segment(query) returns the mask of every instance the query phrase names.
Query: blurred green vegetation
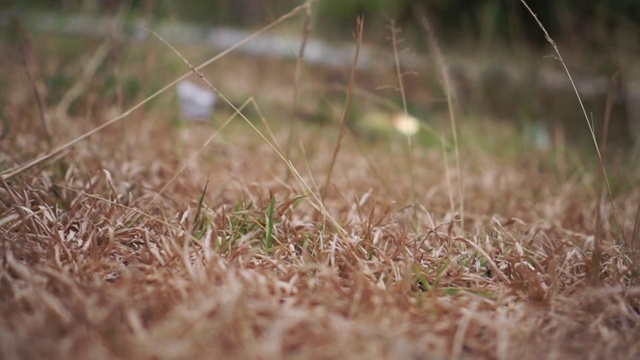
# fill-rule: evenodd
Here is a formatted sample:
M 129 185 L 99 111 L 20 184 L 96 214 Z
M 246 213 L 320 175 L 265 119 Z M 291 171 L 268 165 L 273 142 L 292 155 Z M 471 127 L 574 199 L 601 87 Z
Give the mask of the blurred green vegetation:
M 315 17 L 323 34 L 343 36 L 345 31 L 352 32 L 355 17 L 363 14 L 371 25 L 388 23 L 389 19 L 396 19 L 403 28 L 418 28 L 420 13 L 425 12 L 432 21 L 439 36 L 448 39 L 463 37 L 486 42 L 497 40 L 504 44 L 516 44 L 521 45 L 523 41 L 535 45 L 545 44 L 545 40 L 537 25 L 519 0 L 347 0 L 320 0 L 315 2 Z M 179 2 L 172 0 L 28 0 L 20 1 L 0 0 L 0 9 L 7 10 L 28 11 L 33 9 L 63 11 L 114 12 L 123 7 L 137 13 L 159 19 L 174 18 L 186 21 L 218 25 L 254 26 L 268 22 L 302 2 L 301 0 L 271 0 L 267 2 L 256 0 L 228 0 Z M 611 36 L 622 29 L 626 29 L 629 44 L 635 44 L 640 32 L 640 0 L 531 0 L 527 2 L 554 39 L 570 38 L 593 46 L 606 45 Z

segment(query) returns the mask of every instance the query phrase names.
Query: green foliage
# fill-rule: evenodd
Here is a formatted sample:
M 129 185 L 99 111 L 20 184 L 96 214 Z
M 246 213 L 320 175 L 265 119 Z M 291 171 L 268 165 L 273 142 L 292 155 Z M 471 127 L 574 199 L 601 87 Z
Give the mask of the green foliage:
M 352 23 L 355 18 L 360 15 L 370 16 L 376 14 L 386 14 L 389 16 L 395 16 L 403 8 L 407 6 L 408 1 L 364 0 L 341 1 L 339 0 L 324 0 L 317 3 L 317 9 L 319 13 L 328 15 L 339 22 L 345 21 Z
M 535 22 L 519 1 L 493 0 L 353 0 L 321 0 L 315 2 L 314 15 L 317 23 L 316 30 L 324 35 L 344 36 L 345 32 L 352 32 L 357 16 L 363 15 L 369 28 L 377 29 L 381 23 L 396 20 L 403 29 L 419 29 L 419 10 L 424 10 L 434 25 L 438 34 L 445 40 L 463 37 L 470 37 L 485 44 L 496 40 L 520 45 L 523 41 L 545 46 L 546 41 Z M 140 0 L 118 1 L 75 1 L 55 2 L 39 0 L 14 1 L 0 0 L 0 9 L 9 9 L 18 14 L 30 11 L 89 12 L 114 13 L 123 9 L 128 13 L 160 20 L 173 19 L 213 26 L 222 25 L 251 26 L 266 23 L 302 2 L 298 0 L 273 0 L 263 4 L 248 0 L 231 1 L 227 0 L 178 2 L 170 0 L 159 0 L 152 2 Z M 578 36 L 584 41 L 605 41 L 607 37 L 602 34 L 613 34 L 616 28 L 623 24 L 637 24 L 640 20 L 640 2 L 633 0 L 593 0 L 589 1 L 573 0 L 529 0 L 528 4 L 556 40 L 564 37 L 571 38 Z
M 203 215 L 202 211 L 204 202 L 204 198 L 206 194 L 209 182 L 208 179 L 204 187 L 201 195 L 198 201 L 198 205 L 194 219 L 194 229 L 193 233 L 196 238 L 200 238 L 206 231 L 209 226 L 209 221 Z
M 63 72 L 58 72 L 50 74 L 46 77 L 46 81 L 49 91 L 48 101 L 53 104 L 59 103 L 62 98 L 67 90 L 72 86 L 73 86 L 74 80 L 71 76 Z
M 265 242 L 265 246 L 267 250 L 271 250 L 273 247 L 274 238 L 273 235 L 274 224 L 275 202 L 275 198 L 271 197 L 269 205 L 265 211 L 266 219 Z

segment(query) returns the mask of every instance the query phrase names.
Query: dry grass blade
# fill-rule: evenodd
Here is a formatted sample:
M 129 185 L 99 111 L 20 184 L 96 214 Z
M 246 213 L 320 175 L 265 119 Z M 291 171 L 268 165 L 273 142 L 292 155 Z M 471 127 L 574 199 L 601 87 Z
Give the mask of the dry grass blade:
M 292 143 L 295 135 L 295 130 L 298 114 L 297 115 L 298 108 L 300 85 L 302 74 L 302 68 L 307 44 L 311 31 L 311 25 L 312 15 L 311 8 L 312 2 L 308 2 L 305 15 L 302 32 L 302 39 L 296 61 L 296 65 L 294 77 L 293 92 L 293 99 L 291 116 L 285 154 L 286 158 L 290 160 Z M 288 167 L 285 176 L 285 182 L 288 181 L 290 173 Z
M 609 92 L 607 97 L 604 118 L 604 124 L 602 138 L 602 142 L 603 160 L 600 161 L 600 165 L 598 193 L 598 200 L 596 204 L 595 234 L 596 239 L 594 244 L 594 248 L 591 265 L 591 281 L 594 285 L 598 284 L 600 275 L 602 250 L 601 248 L 602 238 L 604 235 L 602 231 L 602 208 L 603 200 L 606 195 L 605 190 L 605 181 L 606 169 L 604 159 L 606 159 L 609 127 L 613 105 L 616 95 L 616 90 L 617 86 L 615 77 L 613 77 L 610 84 Z M 612 210 L 615 209 L 612 197 L 609 197 Z M 614 216 L 618 224 L 617 217 L 614 210 Z
M 547 41 L 553 48 L 573 88 L 588 126 L 593 143 L 598 156 L 601 176 L 604 178 L 604 183 L 606 186 L 614 216 L 616 211 L 613 205 L 613 196 L 605 165 L 605 160 L 598 144 L 593 123 L 589 119 L 588 115 L 572 76 L 562 56 L 556 43 L 551 37 L 542 23 L 537 16 L 529 6 L 525 0 L 521 0 L 521 2 L 532 16 L 544 34 Z M 600 272 L 600 264 L 601 240 L 599 235 L 600 217 L 600 210 L 601 200 L 599 200 L 597 205 L 596 214 L 596 238 L 594 246 L 592 268 L 592 281 L 596 281 Z M 607 106 L 605 116 L 605 129 L 604 136 L 607 137 L 609 119 L 611 108 L 610 97 L 613 93 L 610 91 L 607 101 Z M 606 139 L 605 137 L 603 144 L 606 148 Z
M 395 66 L 398 83 L 398 89 L 401 95 L 402 105 L 402 109 L 405 115 L 408 116 L 408 112 L 404 81 L 404 75 L 401 67 L 398 46 L 400 42 L 398 35 L 400 31 L 396 26 L 394 21 L 392 21 L 389 27 L 394 57 Z M 416 189 L 414 169 L 413 153 L 412 148 L 411 136 L 408 132 L 406 135 L 407 143 L 407 149 L 406 149 L 408 164 L 408 170 L 411 181 L 412 198 L 413 206 L 413 216 L 414 226 L 417 225 L 417 219 L 418 199 Z
M 42 127 L 42 131 L 49 147 L 52 147 L 52 140 L 50 132 L 48 128 L 44 105 L 39 91 L 29 67 L 29 60 L 30 47 L 25 33 L 23 43 L 18 46 L 18 55 L 26 77 L 29 84 L 32 90 L 33 95 L 37 105 L 40 122 Z M 0 137 L 2 137 L 1 130 L 0 132 Z
M 459 212 L 461 219 L 461 228 L 465 229 L 464 190 L 464 177 L 462 172 L 459 151 L 457 128 L 454 107 L 453 90 L 449 75 L 448 69 L 434 32 L 423 9 L 420 9 L 420 16 L 421 24 L 428 36 L 429 43 L 429 47 L 433 52 L 437 62 L 447 100 L 449 117 L 453 139 L 454 154 L 457 174 L 458 192 L 459 208 Z
M 100 66 L 105 60 L 111 49 L 111 40 L 105 40 L 93 53 L 90 59 L 86 63 L 83 70 L 82 75 L 78 81 L 66 92 L 56 107 L 55 114 L 56 119 L 61 120 L 66 119 L 69 108 L 76 99 L 85 92 L 91 80 Z
M 364 24 L 364 19 L 360 17 L 357 21 L 356 40 L 356 46 L 354 58 L 351 70 L 349 83 L 347 91 L 346 98 L 341 117 L 339 133 L 333 153 L 324 186 L 322 192 L 321 198 L 325 198 L 330 186 L 333 171 L 345 132 L 347 131 L 347 125 L 352 96 L 355 85 L 355 76 L 360 53 L 360 49 L 362 41 L 362 36 Z
M 630 247 L 632 250 L 636 250 L 640 249 L 640 202 L 637 207 L 636 214 L 636 218 L 635 218 Z
M 543 31 L 545 38 L 553 48 L 572 86 L 577 98 L 586 121 L 596 150 L 601 161 L 602 157 L 597 141 L 594 127 L 590 120 L 586 110 L 572 76 L 561 54 L 557 45 L 535 13 L 529 6 L 525 0 L 521 0 L 521 2 L 532 16 L 541 30 Z
M 600 146 L 598 144 L 594 126 L 590 120 L 579 92 L 567 65 L 562 56 L 556 43 L 551 37 L 542 23 L 537 16 L 529 6 L 525 0 L 521 0 L 521 2 L 532 16 L 544 34 L 546 39 L 552 46 L 568 78 L 575 93 L 585 119 L 587 123 L 594 146 L 598 156 L 610 199 L 614 198 L 613 197 L 608 176 L 604 166 L 604 160 L 600 150 Z

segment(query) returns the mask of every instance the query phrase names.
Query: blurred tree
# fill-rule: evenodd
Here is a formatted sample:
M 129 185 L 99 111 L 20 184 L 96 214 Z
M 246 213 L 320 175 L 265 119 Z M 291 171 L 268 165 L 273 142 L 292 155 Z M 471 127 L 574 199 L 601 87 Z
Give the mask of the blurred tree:
M 359 0 L 323 0 L 318 2 L 318 21 L 322 23 L 331 23 L 332 27 L 321 26 L 325 28 L 350 29 L 356 16 L 363 15 L 368 19 L 397 19 L 403 27 L 411 27 L 418 23 L 419 9 L 423 10 L 434 24 L 439 36 L 446 40 L 462 37 L 466 37 L 478 40 L 488 37 L 494 37 L 498 40 L 509 43 L 514 42 L 520 44 L 524 42 L 535 45 L 545 44 L 545 39 L 537 24 L 519 0 L 397 0 L 393 1 L 373 0 L 369 1 Z M 605 32 L 605 35 L 593 40 L 604 41 L 621 24 L 631 24 L 636 27 L 640 25 L 640 0 L 529 0 L 528 4 L 553 38 L 581 36 L 587 38 L 592 34 Z
M 316 21 L 323 32 L 334 32 L 343 37 L 345 31 L 351 32 L 357 15 L 364 15 L 370 29 L 395 18 L 403 28 L 418 28 L 417 9 L 422 8 L 428 14 L 439 36 L 446 40 L 462 37 L 485 41 L 499 41 L 520 44 L 524 42 L 536 45 L 544 44 L 545 39 L 534 20 L 518 0 L 316 0 L 315 5 Z M 70 11 L 113 11 L 126 4 L 133 12 L 144 13 L 151 1 L 155 17 L 164 18 L 168 17 L 215 25 L 253 26 L 270 21 L 304 0 L 196 0 L 181 2 L 170 0 L 0 0 L 0 10 L 14 9 L 23 11 L 32 9 Z M 528 0 L 529 5 L 554 38 L 575 37 L 591 41 L 596 45 L 606 45 L 607 39 L 622 25 L 637 29 L 640 25 L 640 0 Z

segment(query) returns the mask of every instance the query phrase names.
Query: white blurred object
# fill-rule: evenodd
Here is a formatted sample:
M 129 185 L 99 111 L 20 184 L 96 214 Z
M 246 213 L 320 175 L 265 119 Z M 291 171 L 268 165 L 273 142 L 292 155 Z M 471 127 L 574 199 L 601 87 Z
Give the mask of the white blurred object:
M 183 80 L 177 84 L 177 92 L 183 117 L 188 120 L 208 121 L 211 117 L 216 100 L 216 95 L 212 90 L 200 86 L 188 80 Z
M 545 151 L 549 150 L 551 147 L 551 139 L 548 127 L 541 121 L 536 121 L 532 123 L 525 126 L 524 133 L 525 140 L 530 144 L 534 145 L 538 150 Z
M 408 114 L 404 113 L 398 113 L 393 115 L 391 120 L 396 130 L 403 134 L 407 136 L 411 136 L 417 134 L 420 129 L 420 124 L 419 120 L 412 116 Z

